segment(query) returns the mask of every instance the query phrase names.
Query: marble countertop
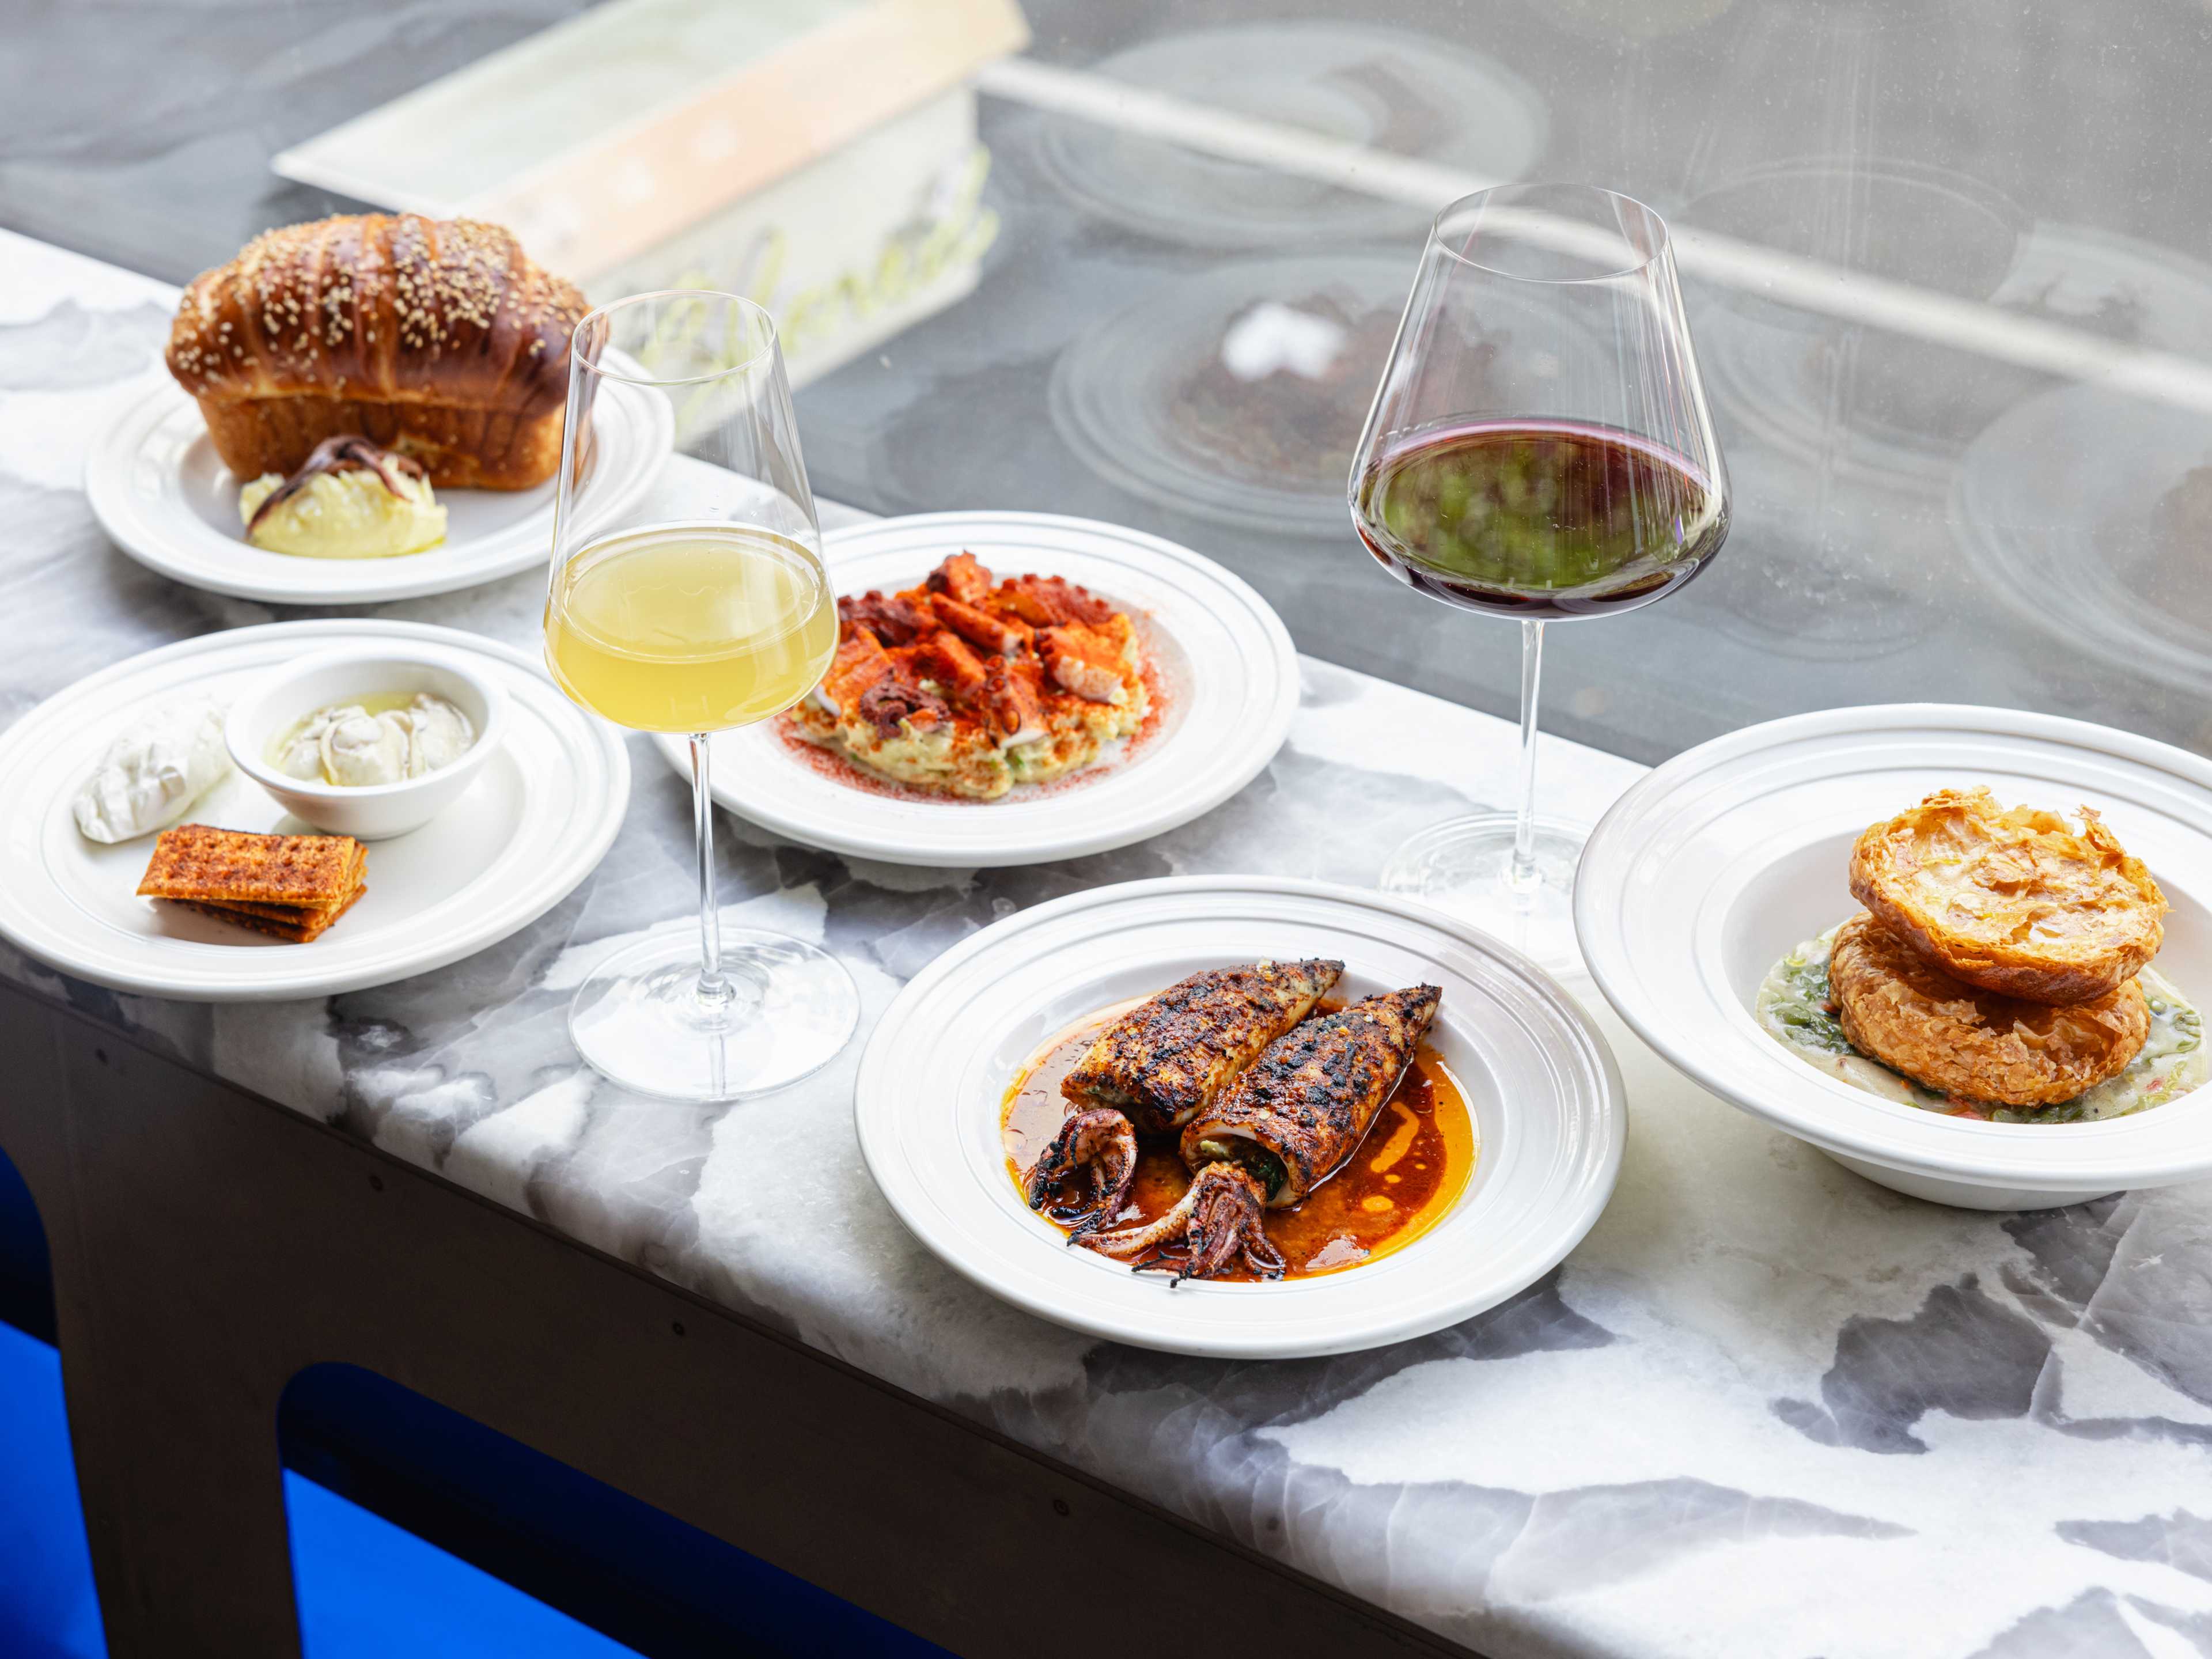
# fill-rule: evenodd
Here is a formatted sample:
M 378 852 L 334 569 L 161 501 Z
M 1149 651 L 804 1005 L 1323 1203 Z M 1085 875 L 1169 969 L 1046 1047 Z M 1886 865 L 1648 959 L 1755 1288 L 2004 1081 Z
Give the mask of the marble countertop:
M 122 996 L 65 979 L 0 945 L 0 970 L 282 1102 L 744 1312 L 1498 1659 L 1544 1656 L 2184 1656 L 2212 1650 L 2212 1215 L 2200 1186 L 2013 1218 L 1941 1209 L 1875 1188 L 1684 1082 L 1596 1006 L 1628 1085 L 1633 1125 L 1617 1197 L 1596 1229 L 1557 1272 L 1503 1308 L 1433 1336 L 1365 1354 L 1291 1363 L 1198 1362 L 1092 1342 L 1002 1306 L 941 1267 L 906 1235 L 870 1184 L 854 1141 L 849 1100 L 860 1046 L 792 1091 L 733 1107 L 681 1107 L 623 1096 L 579 1066 L 563 1033 L 568 990 L 599 956 L 691 903 L 684 787 L 635 740 L 636 789 L 621 839 L 592 879 L 521 935 L 439 973 L 327 1000 L 224 1009 Z M 1309 659 L 1292 736 L 1267 774 L 1220 810 L 1155 842 L 1069 863 L 1004 872 L 916 871 L 837 858 L 724 820 L 720 882 L 732 914 L 825 940 L 853 969 L 872 1024 L 905 980 L 949 944 L 1023 904 L 1103 882 L 1178 872 L 1254 870 L 1364 883 L 1402 834 L 1478 800 L 1510 798 L 1513 733 L 1504 722 Z M 0 726 L 80 675 L 143 648 L 203 631 L 298 614 L 186 590 L 144 571 L 106 543 L 79 491 L 81 455 L 105 408 L 160 346 L 173 290 L 0 232 L 0 586 L 11 617 Z M 540 578 L 527 575 L 462 594 L 378 609 L 526 641 L 536 629 Z M 1543 782 L 1551 810 L 1592 817 L 1640 769 L 1591 750 L 1551 744 Z

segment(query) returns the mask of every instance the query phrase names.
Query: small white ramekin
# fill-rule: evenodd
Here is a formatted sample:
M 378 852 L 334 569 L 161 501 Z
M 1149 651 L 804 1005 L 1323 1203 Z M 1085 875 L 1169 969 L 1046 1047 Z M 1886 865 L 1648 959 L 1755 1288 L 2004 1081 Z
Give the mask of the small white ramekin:
M 311 653 L 268 672 L 249 685 L 233 703 L 225 721 L 225 740 L 234 763 L 294 815 L 325 833 L 346 835 L 365 841 L 392 838 L 421 827 L 460 797 L 504 741 L 508 698 L 505 687 L 461 655 L 433 645 L 396 642 L 375 649 Z M 290 777 L 277 770 L 270 757 L 276 743 L 313 714 L 335 704 L 396 695 L 410 697 L 420 691 L 449 699 L 466 716 L 476 734 L 472 744 L 452 764 L 416 778 L 384 785 L 337 786 Z

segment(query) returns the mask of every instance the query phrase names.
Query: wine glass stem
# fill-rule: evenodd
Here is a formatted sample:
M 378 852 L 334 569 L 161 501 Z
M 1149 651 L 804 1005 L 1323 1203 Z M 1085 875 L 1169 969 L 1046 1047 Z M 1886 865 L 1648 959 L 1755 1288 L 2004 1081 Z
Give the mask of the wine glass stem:
M 1543 883 L 1534 854 L 1536 773 L 1538 714 L 1544 623 L 1532 620 L 1522 622 L 1519 792 L 1514 851 L 1508 873 L 1508 886 L 1516 893 L 1534 893 Z
M 709 733 L 694 732 L 690 738 L 695 809 L 695 836 L 698 863 L 702 966 L 696 994 L 702 1004 L 715 1008 L 726 1006 L 735 994 L 722 970 L 714 848 L 713 804 L 711 793 Z

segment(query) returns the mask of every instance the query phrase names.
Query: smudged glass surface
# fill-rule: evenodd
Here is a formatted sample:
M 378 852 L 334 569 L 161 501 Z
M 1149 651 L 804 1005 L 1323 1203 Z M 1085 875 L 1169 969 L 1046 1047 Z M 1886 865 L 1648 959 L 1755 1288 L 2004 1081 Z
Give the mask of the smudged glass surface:
M 1729 558 L 1690 592 L 1653 613 L 1556 633 L 1547 671 L 1560 731 L 1647 762 L 1757 718 L 1904 696 L 2042 708 L 2202 746 L 2212 643 L 2212 212 L 2203 167 L 2212 29 L 2189 0 L 2099 7 L 1785 3 L 1784 0 L 1401 0 L 1314 8 L 1241 0 L 1164 8 L 1032 0 L 1030 58 L 1255 125 L 1358 147 L 1418 170 L 1395 180 L 1206 152 L 1132 118 L 1101 123 L 1036 88 L 980 95 L 973 167 L 916 208 L 975 281 L 801 391 L 803 434 L 822 495 L 880 512 L 1020 506 L 1096 514 L 1186 540 L 1239 569 L 1276 604 L 1305 651 L 1510 715 L 1516 659 L 1508 627 L 1443 615 L 1366 569 L 1319 483 L 1350 456 L 1350 422 L 1413 265 L 1425 213 L 1460 187 L 1516 177 L 1600 182 L 1654 204 L 1680 234 L 1684 282 L 1737 497 Z M 0 222 L 179 282 L 264 227 L 356 204 L 269 173 L 270 155 L 574 14 L 574 0 L 477 0 L 380 13 L 313 4 L 47 8 L 19 27 L 0 106 Z M 1850 295 L 1808 297 L 1837 270 Z M 1775 257 L 1804 282 L 1761 280 Z

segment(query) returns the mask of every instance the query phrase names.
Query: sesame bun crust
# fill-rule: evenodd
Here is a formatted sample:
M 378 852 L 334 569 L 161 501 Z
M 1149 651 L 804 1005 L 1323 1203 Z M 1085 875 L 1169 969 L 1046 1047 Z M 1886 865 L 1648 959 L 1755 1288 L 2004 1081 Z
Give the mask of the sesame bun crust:
M 218 453 L 235 477 L 295 471 L 323 438 L 356 432 L 422 463 L 435 486 L 520 489 L 543 483 L 556 468 L 572 331 L 588 307 L 578 289 L 537 267 L 505 229 L 470 221 L 435 221 L 412 215 L 334 217 L 264 233 L 228 264 L 201 275 L 185 289 L 165 357 L 173 376 L 198 403 Z

